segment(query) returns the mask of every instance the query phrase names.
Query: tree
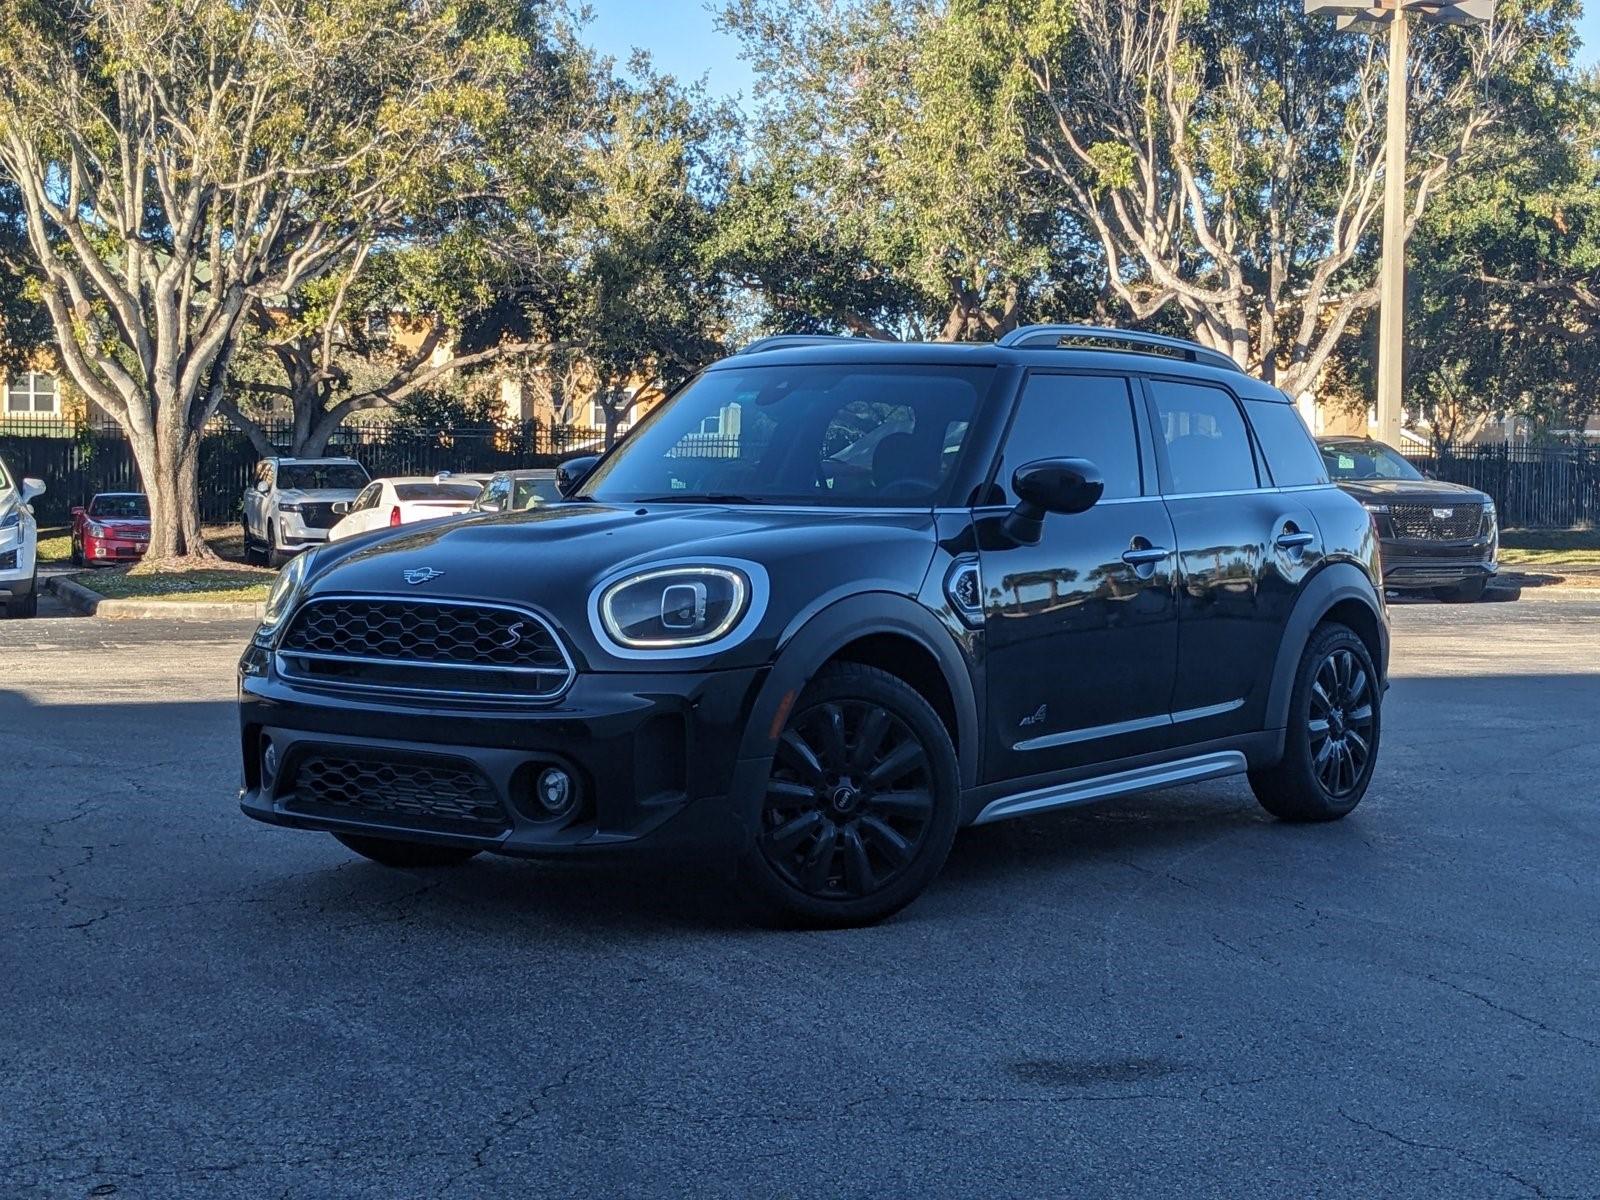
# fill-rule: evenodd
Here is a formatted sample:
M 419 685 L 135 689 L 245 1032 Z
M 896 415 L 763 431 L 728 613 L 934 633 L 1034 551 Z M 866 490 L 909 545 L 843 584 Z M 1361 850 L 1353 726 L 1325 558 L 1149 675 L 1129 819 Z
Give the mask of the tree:
M 801 0 L 736 0 L 723 11 L 722 23 L 742 37 L 758 71 L 763 106 L 756 133 L 756 153 L 732 189 L 719 240 L 726 271 L 765 297 L 778 323 L 786 328 L 839 328 L 872 337 L 930 336 L 945 340 L 999 337 L 1022 321 L 1048 278 L 1050 264 L 1069 249 L 1076 233 L 1026 179 L 1025 79 L 1006 67 L 982 8 L 958 23 L 934 0 L 852 0 L 818 6 Z
M 403 225 L 426 181 L 474 166 L 452 152 L 475 122 L 499 112 L 504 82 L 518 70 L 524 52 L 514 0 L 481 0 L 471 6 L 416 0 L 13 0 L 0 9 L 0 174 L 17 187 L 23 203 L 30 263 L 66 369 L 79 388 L 126 431 L 152 502 L 152 532 L 147 564 L 153 568 L 180 556 L 211 557 L 201 536 L 196 487 L 201 432 L 223 399 L 229 365 L 251 306 L 288 294 L 327 272 L 366 235 Z

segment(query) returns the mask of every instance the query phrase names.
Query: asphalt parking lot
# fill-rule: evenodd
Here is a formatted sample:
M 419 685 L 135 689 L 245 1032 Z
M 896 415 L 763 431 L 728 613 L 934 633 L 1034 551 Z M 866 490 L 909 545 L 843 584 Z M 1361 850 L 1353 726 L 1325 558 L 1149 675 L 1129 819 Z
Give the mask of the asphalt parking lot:
M 1268 820 L 1240 781 L 1223 781 L 967 832 L 931 893 L 886 926 L 836 934 L 782 933 L 745 925 L 718 879 L 704 872 L 482 859 L 458 871 L 398 873 L 355 859 L 327 837 L 261 827 L 238 815 L 232 671 L 242 627 L 48 617 L 0 625 L 0 1197 L 849 1196 L 1600 1196 L 1600 736 L 1600 590 L 1532 593 L 1518 603 L 1396 606 L 1394 678 L 1378 775 L 1362 809 L 1337 826 L 1291 828 Z

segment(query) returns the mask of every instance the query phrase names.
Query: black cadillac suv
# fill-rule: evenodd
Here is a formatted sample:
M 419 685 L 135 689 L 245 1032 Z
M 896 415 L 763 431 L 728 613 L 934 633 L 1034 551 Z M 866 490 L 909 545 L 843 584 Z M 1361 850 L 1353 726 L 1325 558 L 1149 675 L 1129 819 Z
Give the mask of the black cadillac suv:
M 1393 448 L 1376 440 L 1352 437 L 1325 437 L 1317 439 L 1330 478 L 1371 512 L 1379 536 L 1385 589 L 1400 591 L 1427 591 L 1445 602 L 1472 602 L 1480 599 L 1497 570 L 1498 534 L 1496 506 L 1489 495 L 1467 486 L 1428 478 Z
M 566 464 L 563 502 L 511 514 L 471 515 L 322 546 L 285 567 L 239 669 L 245 814 L 275 824 L 329 832 L 357 853 L 396 867 L 452 865 L 483 851 L 550 857 L 649 847 L 687 854 L 728 853 L 753 896 L 805 923 L 840 926 L 879 919 L 911 901 L 938 873 L 959 828 L 1174 784 L 1244 773 L 1264 808 L 1287 821 L 1344 817 L 1364 795 L 1378 752 L 1389 643 L 1373 523 L 1359 503 L 1330 484 L 1316 446 L 1284 395 L 1195 343 L 1089 327 L 1032 326 L 989 345 L 900 344 L 797 336 L 768 339 L 703 371 L 600 460 Z

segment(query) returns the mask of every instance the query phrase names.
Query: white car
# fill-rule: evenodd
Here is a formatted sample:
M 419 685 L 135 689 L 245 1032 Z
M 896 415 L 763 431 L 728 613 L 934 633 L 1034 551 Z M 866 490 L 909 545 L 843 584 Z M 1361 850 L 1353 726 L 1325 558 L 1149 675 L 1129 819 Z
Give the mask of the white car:
M 329 541 L 336 541 L 376 530 L 466 512 L 481 492 L 480 476 L 458 476 L 442 473 L 435 476 L 394 477 L 374 480 L 352 501 L 334 503 L 333 512 L 341 517 L 329 532 Z
M 264 560 L 270 566 L 281 566 L 296 553 L 327 540 L 330 527 L 336 522 L 335 503 L 351 501 L 369 482 L 368 474 L 361 464 L 350 458 L 299 459 L 287 457 L 261 459 L 243 498 L 243 530 L 246 561 Z
M 37 575 L 36 570 L 37 528 L 30 502 L 46 490 L 43 482 L 34 478 L 16 479 L 0 459 L 0 600 L 6 616 L 11 618 L 32 617 L 37 613 Z

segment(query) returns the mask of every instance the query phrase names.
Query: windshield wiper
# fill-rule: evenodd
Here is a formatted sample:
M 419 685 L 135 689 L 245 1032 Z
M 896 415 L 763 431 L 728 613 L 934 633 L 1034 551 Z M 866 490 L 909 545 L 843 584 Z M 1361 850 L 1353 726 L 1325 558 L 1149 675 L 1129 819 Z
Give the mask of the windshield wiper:
M 629 502 L 641 504 L 658 503 L 693 502 L 725 504 L 743 504 L 758 505 L 772 503 L 769 499 L 731 492 L 695 493 L 680 492 L 640 498 Z

